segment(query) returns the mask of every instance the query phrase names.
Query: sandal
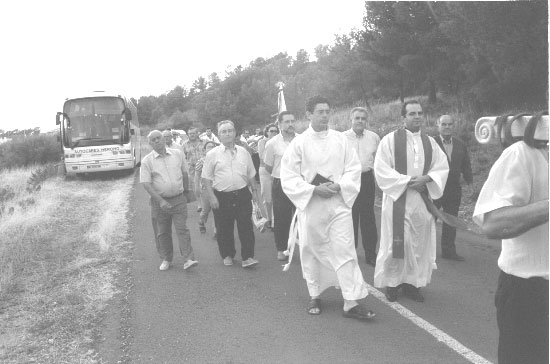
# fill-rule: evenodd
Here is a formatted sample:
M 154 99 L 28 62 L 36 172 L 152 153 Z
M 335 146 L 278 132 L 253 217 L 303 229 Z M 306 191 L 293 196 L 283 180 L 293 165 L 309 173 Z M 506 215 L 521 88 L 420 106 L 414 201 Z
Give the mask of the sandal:
M 311 299 L 308 303 L 307 309 L 307 313 L 310 315 L 320 315 L 321 313 L 321 300 L 318 298 L 314 298 L 316 299 Z

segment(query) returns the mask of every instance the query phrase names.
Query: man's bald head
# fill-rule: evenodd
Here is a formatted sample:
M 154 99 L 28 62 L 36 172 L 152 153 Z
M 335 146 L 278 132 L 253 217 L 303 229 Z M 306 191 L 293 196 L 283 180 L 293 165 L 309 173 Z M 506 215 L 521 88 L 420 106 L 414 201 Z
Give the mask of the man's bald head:
M 149 144 L 156 152 L 160 154 L 165 152 L 164 151 L 166 150 L 165 143 L 165 139 L 162 132 L 161 132 L 157 130 L 152 130 L 148 135 L 148 140 Z

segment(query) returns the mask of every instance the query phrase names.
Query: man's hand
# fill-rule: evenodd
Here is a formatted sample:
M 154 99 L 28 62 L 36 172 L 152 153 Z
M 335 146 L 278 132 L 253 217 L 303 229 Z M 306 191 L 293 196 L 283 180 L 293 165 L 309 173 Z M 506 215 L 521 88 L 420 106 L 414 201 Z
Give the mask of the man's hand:
M 411 177 L 411 178 L 408 184 L 408 187 L 420 193 L 426 190 L 426 185 L 427 183 L 432 181 L 431 177 L 427 175 L 423 176 L 419 176 Z
M 219 207 L 219 202 L 217 198 L 214 194 L 212 194 L 209 199 L 211 208 L 214 209 L 218 209 Z
M 166 200 L 162 199 L 161 198 L 160 204 L 160 208 L 164 211 L 166 212 L 169 211 L 172 206 L 172 205 L 167 202 Z
M 338 188 L 339 190 L 339 185 L 331 182 L 327 182 L 315 187 L 314 192 L 314 194 L 316 194 L 323 198 L 329 198 L 333 196 L 339 192 L 334 189 Z M 331 186 L 333 187 L 329 187 L 332 185 L 336 185 L 337 187 Z

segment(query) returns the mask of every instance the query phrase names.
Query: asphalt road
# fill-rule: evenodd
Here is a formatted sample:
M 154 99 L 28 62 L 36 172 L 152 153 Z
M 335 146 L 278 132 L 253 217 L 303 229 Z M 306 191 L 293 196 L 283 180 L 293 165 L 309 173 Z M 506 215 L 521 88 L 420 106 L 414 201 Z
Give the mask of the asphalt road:
M 307 288 L 301 275 L 300 262 L 296 255 L 289 272 L 282 272 L 281 263 L 276 260 L 276 252 L 272 233 L 255 231 L 257 268 L 247 269 L 240 268 L 240 245 L 237 238 L 236 265 L 224 267 L 212 234 L 213 216 L 209 222 L 207 234 L 199 234 L 195 202 L 189 205 L 188 227 L 191 231 L 192 243 L 199 266 L 184 272 L 181 257 L 176 257 L 170 270 L 162 272 L 158 269 L 160 262 L 154 246 L 147 192 L 140 186 L 136 185 L 131 216 L 133 223 L 132 241 L 134 245 L 133 260 L 126 266 L 120 280 L 123 293 L 110 308 L 102 333 L 104 340 L 99 349 L 101 358 L 110 363 L 414 363 L 496 363 L 497 331 L 493 298 L 498 272 L 497 264 L 500 242 L 480 239 L 472 235 L 459 233 L 457 241 L 458 252 L 466 258 L 466 262 L 455 262 L 438 259 L 438 269 L 434 271 L 431 284 L 423 290 L 426 301 L 421 304 L 401 297 L 393 309 L 381 295 L 370 294 L 363 303 L 378 314 L 373 322 L 362 322 L 342 317 L 342 299 L 339 291 L 331 288 L 322 295 L 323 311 L 320 316 L 307 315 L 305 309 L 308 299 Z M 361 247 L 358 254 L 365 281 L 372 285 L 374 269 L 364 263 L 364 253 Z M 461 346 L 447 340 L 449 336 L 455 339 Z M 458 352 L 469 352 L 470 360 Z

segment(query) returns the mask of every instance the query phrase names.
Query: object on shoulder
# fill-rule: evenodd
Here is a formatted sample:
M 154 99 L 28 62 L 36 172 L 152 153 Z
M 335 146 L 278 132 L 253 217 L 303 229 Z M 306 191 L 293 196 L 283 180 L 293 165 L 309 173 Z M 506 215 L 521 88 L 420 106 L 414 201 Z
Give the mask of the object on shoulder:
M 328 182 L 332 182 L 331 180 L 319 174 L 316 174 L 316 175 L 312 181 L 310 183 L 315 186 L 319 186 L 321 184 Z
M 496 144 L 500 142 L 504 147 L 508 146 L 519 140 L 524 140 L 533 147 L 537 148 L 546 146 L 549 138 L 549 117 L 547 111 L 543 111 L 532 116 L 528 114 L 506 115 L 497 117 L 493 116 L 483 117 L 477 120 L 475 127 L 475 137 L 480 144 L 486 144 L 491 143 Z M 527 127 L 529 123 L 531 126 Z

